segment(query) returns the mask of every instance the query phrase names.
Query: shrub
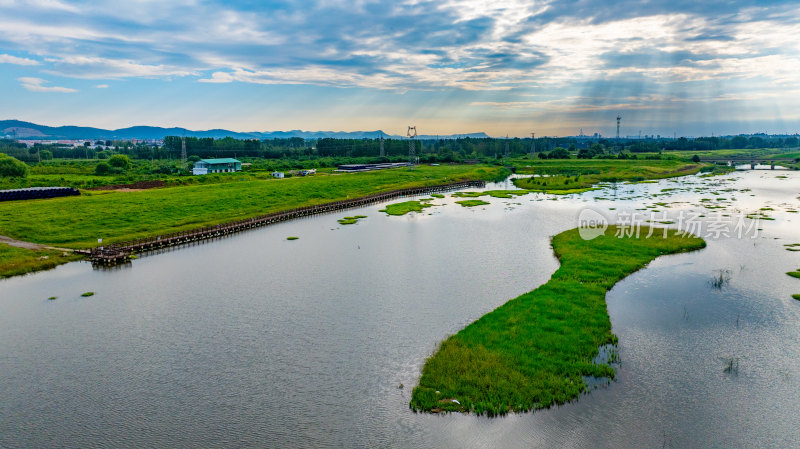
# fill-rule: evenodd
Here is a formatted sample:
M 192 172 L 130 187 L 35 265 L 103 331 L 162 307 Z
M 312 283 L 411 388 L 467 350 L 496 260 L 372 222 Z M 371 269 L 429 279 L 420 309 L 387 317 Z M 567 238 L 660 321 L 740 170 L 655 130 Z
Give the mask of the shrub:
M 556 147 L 556 148 L 552 150 L 549 154 L 549 159 L 568 159 L 570 158 L 570 154 L 568 150 L 561 147 Z
M 6 177 L 23 178 L 27 176 L 28 172 L 28 166 L 24 163 L 15 158 L 6 155 L 0 152 L 0 177 Z
M 111 166 L 107 163 L 105 162 L 101 162 L 99 163 L 98 163 L 95 169 L 95 174 L 98 175 L 105 175 L 109 174 L 111 170 Z
M 108 163 L 110 166 L 125 170 L 131 167 L 131 162 L 128 156 L 120 154 L 115 154 L 108 159 Z

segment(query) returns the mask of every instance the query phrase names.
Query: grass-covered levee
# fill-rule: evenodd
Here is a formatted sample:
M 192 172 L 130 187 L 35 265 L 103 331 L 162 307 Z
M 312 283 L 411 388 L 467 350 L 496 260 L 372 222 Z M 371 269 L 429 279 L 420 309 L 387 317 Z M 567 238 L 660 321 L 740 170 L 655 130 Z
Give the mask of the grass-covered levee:
M 668 230 L 665 238 L 663 229 L 656 229 L 648 239 L 649 228 L 642 228 L 640 237 L 616 237 L 617 229 L 611 225 L 604 234 L 591 240 L 583 240 L 576 228 L 553 236 L 552 245 L 561 265 L 547 283 L 502 305 L 442 342 L 439 348 L 424 364 L 419 384 L 413 391 L 410 405 L 413 410 L 430 412 L 457 411 L 493 415 L 533 410 L 567 402 L 577 397 L 588 387 L 581 376 L 614 377 L 614 371 L 609 365 L 592 363 L 601 345 L 616 342 L 605 302 L 605 294 L 615 283 L 646 265 L 658 256 L 695 250 L 706 246 L 702 239 Z

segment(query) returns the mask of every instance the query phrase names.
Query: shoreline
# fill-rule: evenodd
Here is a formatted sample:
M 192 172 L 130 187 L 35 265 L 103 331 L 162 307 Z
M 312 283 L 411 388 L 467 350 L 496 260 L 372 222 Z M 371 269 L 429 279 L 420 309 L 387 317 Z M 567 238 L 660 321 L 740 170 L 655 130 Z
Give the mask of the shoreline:
M 616 226 L 610 226 L 605 234 L 592 240 L 583 240 L 575 228 L 552 237 L 553 250 L 561 265 L 547 282 L 534 290 L 512 299 L 478 319 L 442 342 L 436 352 L 425 361 L 418 384 L 413 390 L 409 407 L 416 412 L 462 412 L 493 416 L 514 412 L 526 412 L 569 402 L 588 389 L 582 376 L 615 377 L 615 372 L 609 365 L 591 363 L 602 345 L 616 343 L 605 301 L 606 293 L 617 283 L 660 256 L 698 250 L 706 246 L 701 238 L 678 236 L 676 230 L 668 230 L 668 237 L 636 238 L 615 238 Z
M 105 240 L 109 242 L 106 247 L 118 248 L 122 247 L 123 251 L 113 251 L 101 256 L 95 247 L 88 245 L 86 241 L 81 242 L 81 238 L 59 242 L 53 242 L 44 235 L 26 239 L 21 237 L 8 239 L 14 242 L 12 246 L 28 245 L 31 249 L 29 259 L 40 257 L 33 248 L 58 249 L 91 258 L 93 253 L 97 254 L 96 261 L 100 263 L 114 263 L 127 261 L 132 254 L 221 236 L 258 226 L 258 221 L 263 219 L 269 221 L 269 216 L 292 215 L 289 219 L 301 216 L 304 209 L 325 209 L 329 204 L 345 201 L 357 201 L 377 195 L 381 195 L 395 191 L 382 192 L 384 193 L 362 195 L 355 198 L 295 208 L 287 208 L 266 214 L 254 214 L 250 217 L 232 221 L 236 214 L 231 213 L 228 220 L 210 220 L 208 224 L 180 229 L 181 226 L 171 226 L 179 228 L 171 232 L 143 232 L 133 229 L 123 230 L 120 236 L 106 236 Z M 536 189 L 530 190 L 553 194 L 576 193 L 594 189 L 587 188 L 563 191 L 554 188 L 542 190 Z M 436 189 L 443 183 L 430 186 L 418 186 L 405 189 L 421 189 L 419 194 L 425 194 L 437 191 Z M 43 269 L 49 269 L 76 259 L 69 259 L 57 264 L 48 263 Z M 487 174 L 478 175 L 486 182 L 494 175 L 490 169 Z M 666 177 L 680 177 L 691 173 L 671 173 Z M 13 276 L 0 269 L 0 278 Z M 147 192 L 132 192 L 131 194 L 147 194 L 162 189 L 154 189 Z M 125 246 L 145 246 L 141 251 Z M 104 207 L 114 207 L 113 202 Z M 71 221 L 80 220 L 76 215 Z M 29 272 L 41 271 L 35 268 Z M 99 192 L 89 192 L 88 196 Z M 169 231 L 169 223 L 164 227 Z M 402 180 L 396 184 L 403 185 Z M 28 205 L 22 205 L 23 210 Z M 361 205 L 355 203 L 353 207 Z M 4 233 L 8 234 L 11 228 Z M 654 178 L 659 179 L 661 175 Z

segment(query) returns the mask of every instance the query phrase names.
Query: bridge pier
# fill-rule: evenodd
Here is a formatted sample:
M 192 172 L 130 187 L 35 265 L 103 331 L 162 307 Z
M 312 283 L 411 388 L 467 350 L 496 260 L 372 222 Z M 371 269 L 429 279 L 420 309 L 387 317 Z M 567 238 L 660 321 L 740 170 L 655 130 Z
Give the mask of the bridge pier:
M 751 169 L 755 169 L 756 165 L 756 162 L 755 161 L 751 161 Z
M 772 170 L 776 169 L 775 168 L 775 161 L 771 161 L 770 168 Z

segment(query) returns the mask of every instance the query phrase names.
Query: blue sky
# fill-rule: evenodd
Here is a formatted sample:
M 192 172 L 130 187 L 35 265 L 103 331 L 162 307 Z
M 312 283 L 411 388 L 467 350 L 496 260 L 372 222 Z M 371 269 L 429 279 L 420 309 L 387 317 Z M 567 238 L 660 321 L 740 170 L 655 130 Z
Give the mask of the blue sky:
M 21 119 L 49 125 L 68 124 L 114 128 L 136 125 L 181 126 L 193 129 L 226 128 L 238 131 L 307 130 L 376 130 L 402 135 L 408 124 L 429 135 L 485 131 L 492 136 L 575 135 L 580 131 L 614 135 L 616 114 L 623 115 L 623 134 L 700 135 L 763 132 L 800 132 L 800 2 L 762 1 L 619 0 L 523 1 L 514 0 L 268 1 L 131 0 L 127 1 L 0 0 L 0 84 L 3 88 L 0 119 Z

